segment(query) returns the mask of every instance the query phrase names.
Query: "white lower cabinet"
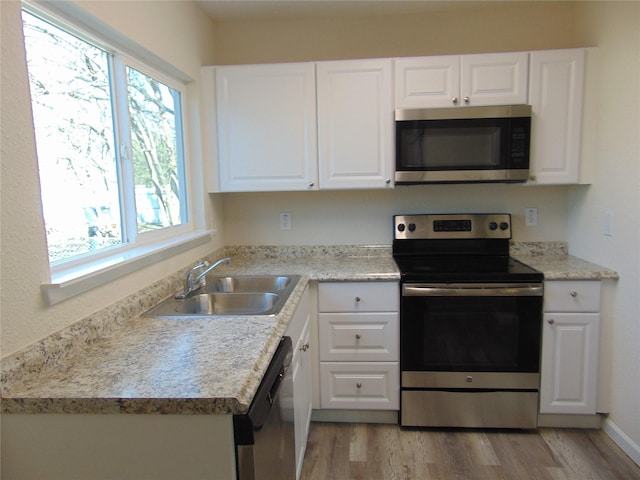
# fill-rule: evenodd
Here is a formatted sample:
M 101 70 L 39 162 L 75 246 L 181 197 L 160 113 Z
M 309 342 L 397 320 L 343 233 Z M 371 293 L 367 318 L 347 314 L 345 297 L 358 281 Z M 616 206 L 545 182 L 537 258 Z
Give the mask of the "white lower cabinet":
M 547 281 L 545 285 L 545 297 L 543 325 L 540 401 L 540 414 L 596 414 L 597 380 L 600 330 L 600 293 L 601 287 L 599 281 Z
M 309 431 L 312 407 L 312 386 L 310 333 L 311 333 L 309 290 L 308 286 L 299 302 L 293 317 L 284 334 L 291 337 L 293 346 L 293 355 L 291 367 L 293 382 L 294 419 L 296 466 L 296 478 L 300 478 Z
M 399 301 L 398 284 L 394 282 L 323 282 L 318 285 L 318 297 L 319 311 L 318 324 L 320 371 L 320 409 L 399 410 L 399 330 L 398 309 Z

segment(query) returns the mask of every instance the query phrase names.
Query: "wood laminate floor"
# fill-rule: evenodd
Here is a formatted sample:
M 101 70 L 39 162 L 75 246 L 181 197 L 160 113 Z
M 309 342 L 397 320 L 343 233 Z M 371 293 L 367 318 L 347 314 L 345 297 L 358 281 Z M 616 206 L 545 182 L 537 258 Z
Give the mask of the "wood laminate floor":
M 640 469 L 602 430 L 564 429 L 542 428 L 537 431 L 425 429 L 401 429 L 396 425 L 331 423 L 313 422 L 311 428 L 302 473 L 302 480 L 521 480 L 640 480 Z

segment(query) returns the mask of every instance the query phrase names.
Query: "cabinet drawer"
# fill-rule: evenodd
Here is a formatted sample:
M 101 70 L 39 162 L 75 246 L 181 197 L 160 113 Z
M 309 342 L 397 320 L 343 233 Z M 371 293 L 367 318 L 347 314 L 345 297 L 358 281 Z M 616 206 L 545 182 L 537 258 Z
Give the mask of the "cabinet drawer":
M 399 284 L 395 282 L 323 282 L 318 285 L 319 307 L 319 312 L 393 312 L 398 311 L 399 299 Z
M 332 363 L 326 362 L 320 364 L 321 384 L 321 408 L 332 409 L 364 409 L 387 410 L 399 410 L 399 366 L 398 362 L 378 363 Z
M 394 313 L 335 314 L 331 313 L 324 313 L 319 315 L 319 348 L 321 361 L 399 361 L 399 328 L 398 315 Z
M 547 281 L 544 285 L 544 311 L 549 312 L 596 312 L 600 311 L 600 281 Z

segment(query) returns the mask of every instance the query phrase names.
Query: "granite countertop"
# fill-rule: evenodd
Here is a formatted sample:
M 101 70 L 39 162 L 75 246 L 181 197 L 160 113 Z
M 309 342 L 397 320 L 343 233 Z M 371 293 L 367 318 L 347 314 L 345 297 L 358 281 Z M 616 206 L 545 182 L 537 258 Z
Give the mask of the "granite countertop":
M 282 336 L 309 281 L 397 281 L 401 277 L 388 247 L 225 247 L 210 257 L 209 261 L 229 256 L 233 264 L 217 269 L 216 274 L 278 274 L 301 275 L 301 279 L 278 316 L 175 320 L 140 317 L 141 313 L 179 289 L 186 270 L 179 272 L 21 351 L 2 360 L 2 413 L 161 413 L 184 414 L 233 414 L 246 412 Z M 543 248 L 520 245 L 511 252 L 513 256 L 543 272 L 547 280 L 618 278 L 613 271 L 568 255 L 562 248 Z
M 545 280 L 618 280 L 618 272 L 584 260 L 569 254 L 566 243 L 562 242 L 547 242 L 543 243 L 519 243 L 512 246 L 510 256 L 544 273 Z
M 113 306 L 118 312 L 107 312 L 79 323 L 3 361 L 2 413 L 160 413 L 183 414 L 233 414 L 246 412 L 282 336 L 310 279 L 331 281 L 399 280 L 399 273 L 391 255 L 358 256 L 326 255 L 309 257 L 303 254 L 284 256 L 279 251 L 253 256 L 227 248 L 214 257 L 232 256 L 232 264 L 218 269 L 215 274 L 279 274 L 302 275 L 300 280 L 280 313 L 276 317 L 261 316 L 208 319 L 204 318 L 172 320 L 140 317 L 141 313 L 165 296 L 178 290 L 183 271 L 172 280 L 162 280 L 161 296 L 155 284 L 147 295 L 142 291 L 124 300 L 122 304 L 135 304 L 138 311 L 133 317 L 125 318 L 132 305 Z M 120 320 L 104 320 L 105 316 Z

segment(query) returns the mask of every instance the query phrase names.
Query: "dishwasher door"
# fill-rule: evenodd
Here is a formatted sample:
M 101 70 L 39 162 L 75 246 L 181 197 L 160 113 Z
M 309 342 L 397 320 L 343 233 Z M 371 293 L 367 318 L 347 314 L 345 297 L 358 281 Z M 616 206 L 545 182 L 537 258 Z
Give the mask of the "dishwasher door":
M 265 374 L 247 414 L 234 416 L 234 430 L 236 449 L 236 461 L 238 480 L 295 480 L 296 475 L 295 454 L 294 419 L 293 390 L 291 366 L 292 352 L 292 343 L 290 337 L 283 337 Z

